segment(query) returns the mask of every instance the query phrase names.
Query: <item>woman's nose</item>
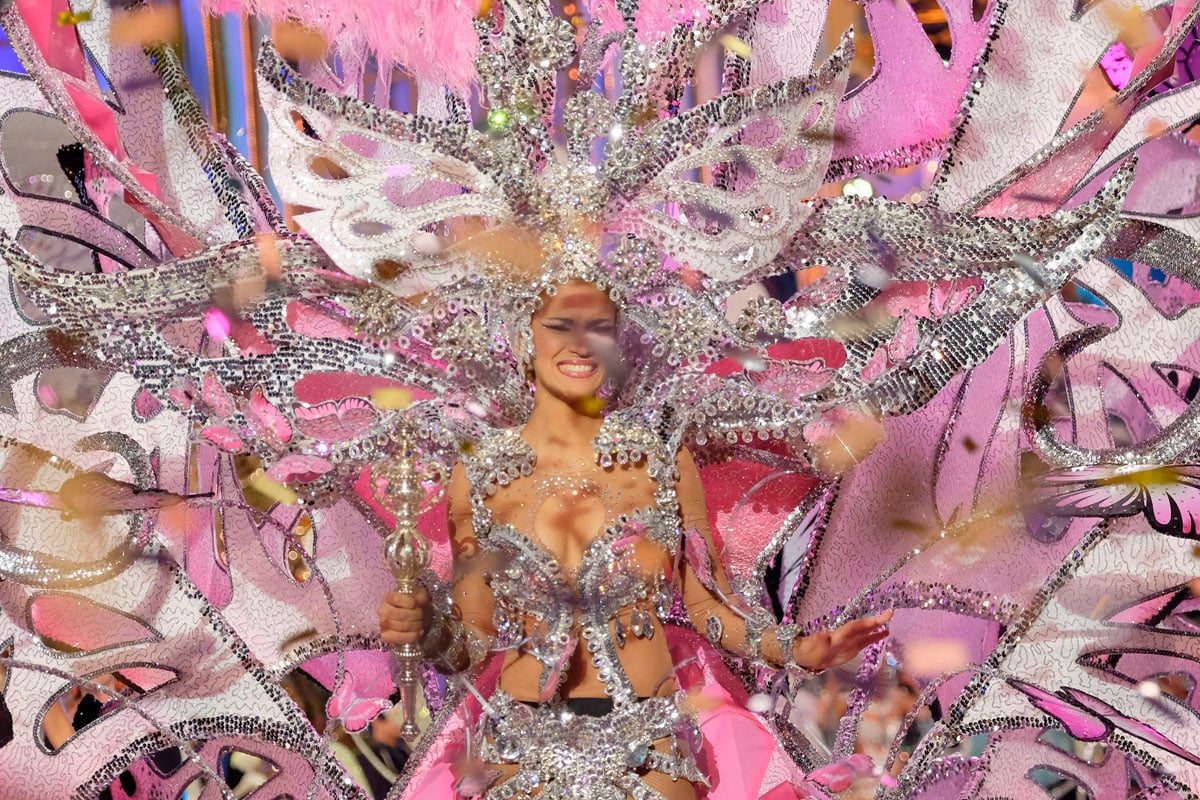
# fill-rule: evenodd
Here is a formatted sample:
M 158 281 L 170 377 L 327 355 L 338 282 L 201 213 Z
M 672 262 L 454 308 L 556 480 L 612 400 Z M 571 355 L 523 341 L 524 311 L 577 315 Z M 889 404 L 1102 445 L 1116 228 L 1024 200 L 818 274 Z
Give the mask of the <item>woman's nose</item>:
M 576 333 L 572 338 L 571 345 L 572 352 L 582 357 L 590 357 L 593 353 L 594 347 L 591 335 L 585 331 Z

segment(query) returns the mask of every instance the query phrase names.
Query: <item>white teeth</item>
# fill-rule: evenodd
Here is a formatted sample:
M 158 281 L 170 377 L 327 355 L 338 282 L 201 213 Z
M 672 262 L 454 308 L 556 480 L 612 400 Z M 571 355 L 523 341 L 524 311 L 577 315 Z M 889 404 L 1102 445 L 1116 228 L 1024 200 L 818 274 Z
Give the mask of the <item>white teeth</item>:
M 573 364 L 559 364 L 558 369 L 568 375 L 588 375 L 594 372 L 596 368 L 595 365 Z

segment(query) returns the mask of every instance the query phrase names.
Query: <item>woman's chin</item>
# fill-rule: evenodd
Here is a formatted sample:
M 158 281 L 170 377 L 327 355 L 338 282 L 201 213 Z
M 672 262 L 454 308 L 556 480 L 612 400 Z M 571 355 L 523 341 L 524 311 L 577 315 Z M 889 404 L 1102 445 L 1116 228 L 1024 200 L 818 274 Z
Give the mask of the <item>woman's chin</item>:
M 598 416 L 603 409 L 604 405 L 603 401 L 597 397 L 602 382 L 591 380 L 585 382 L 575 379 L 566 379 L 571 381 L 571 385 L 560 381 L 544 384 L 542 388 L 557 399 L 572 407 L 577 412 L 587 416 Z

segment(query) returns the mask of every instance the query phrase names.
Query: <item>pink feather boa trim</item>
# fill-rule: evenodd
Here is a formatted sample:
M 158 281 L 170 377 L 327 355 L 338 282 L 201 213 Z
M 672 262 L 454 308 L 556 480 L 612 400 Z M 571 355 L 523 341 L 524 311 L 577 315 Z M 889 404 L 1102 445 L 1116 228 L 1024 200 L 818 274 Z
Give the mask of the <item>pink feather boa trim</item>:
M 382 64 L 399 64 L 421 80 L 444 86 L 464 97 L 478 78 L 474 64 L 480 44 L 471 20 L 479 9 L 476 0 L 307 0 L 202 0 L 203 9 L 210 14 L 241 12 L 260 15 L 274 22 L 292 21 L 319 32 L 345 52 L 361 50 L 373 53 Z M 701 0 L 643 0 L 635 18 L 639 41 L 649 45 L 661 42 L 676 25 L 706 19 L 707 13 Z M 622 30 L 622 20 L 614 0 L 584 0 L 584 5 L 592 19 L 600 21 L 606 31 Z
M 381 63 L 400 64 L 419 79 L 446 86 L 456 94 L 467 95 L 476 77 L 474 64 L 480 43 L 471 22 L 478 7 L 474 0 L 307 0 L 202 0 L 204 10 L 215 15 L 238 11 L 264 16 L 274 22 L 293 21 L 322 34 L 344 52 L 363 50 L 373 53 Z

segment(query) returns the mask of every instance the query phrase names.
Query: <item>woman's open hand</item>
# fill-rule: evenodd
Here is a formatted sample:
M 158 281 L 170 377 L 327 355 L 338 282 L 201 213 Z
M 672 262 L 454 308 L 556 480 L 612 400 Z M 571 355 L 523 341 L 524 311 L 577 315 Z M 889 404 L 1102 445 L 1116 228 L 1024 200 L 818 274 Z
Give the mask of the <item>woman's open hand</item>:
M 887 623 L 891 620 L 893 612 L 889 610 L 879 615 L 852 621 L 832 631 L 822 630 L 796 641 L 793 650 L 795 663 L 808 670 L 818 671 L 841 665 L 851 660 L 864 648 L 887 637 L 889 633 Z
M 425 588 L 421 586 L 415 594 L 404 594 L 397 592 L 390 592 L 385 595 L 378 611 L 382 641 L 391 645 L 399 645 L 416 643 L 420 641 L 428 629 L 432 616 L 432 609 L 429 595 Z

